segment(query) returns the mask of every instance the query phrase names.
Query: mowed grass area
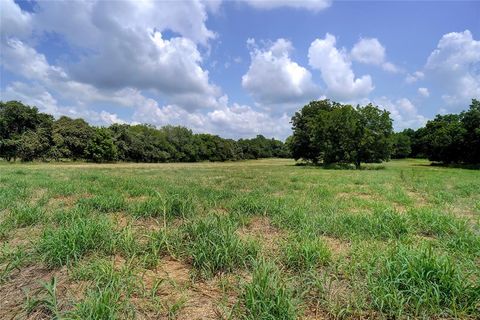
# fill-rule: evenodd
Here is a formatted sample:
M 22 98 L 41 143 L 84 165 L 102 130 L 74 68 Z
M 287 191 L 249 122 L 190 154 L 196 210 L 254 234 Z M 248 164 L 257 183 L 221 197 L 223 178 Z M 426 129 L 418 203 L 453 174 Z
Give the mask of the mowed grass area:
M 258 160 L 242 162 L 182 164 L 0 164 L 0 319 L 64 319 L 313 319 L 336 318 L 478 318 L 480 313 L 480 171 L 435 167 L 422 160 L 391 161 L 380 166 L 369 166 L 369 170 L 339 170 L 295 165 L 293 160 Z

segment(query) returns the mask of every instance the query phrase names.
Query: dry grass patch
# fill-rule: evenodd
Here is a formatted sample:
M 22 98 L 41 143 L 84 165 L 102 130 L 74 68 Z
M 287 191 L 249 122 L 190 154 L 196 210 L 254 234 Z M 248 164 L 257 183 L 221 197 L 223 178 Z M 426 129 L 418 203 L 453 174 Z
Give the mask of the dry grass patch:
M 249 222 L 244 226 L 240 228 L 236 231 L 240 238 L 244 240 L 253 238 L 257 240 L 261 245 L 264 252 L 270 255 L 278 251 L 278 247 L 280 240 L 286 238 L 286 231 L 281 230 L 271 224 L 270 218 L 263 216 L 256 216 L 251 218 Z
M 327 246 L 331 251 L 333 255 L 334 256 L 346 256 L 349 254 L 351 247 L 350 243 L 333 237 L 325 236 L 320 236 L 321 240 L 324 241 Z

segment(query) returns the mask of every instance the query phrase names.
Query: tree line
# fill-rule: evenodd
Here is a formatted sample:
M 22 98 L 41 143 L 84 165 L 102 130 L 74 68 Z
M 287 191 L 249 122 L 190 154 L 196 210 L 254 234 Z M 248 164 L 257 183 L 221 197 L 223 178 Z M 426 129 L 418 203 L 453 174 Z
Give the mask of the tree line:
M 326 100 L 313 101 L 305 106 L 292 117 L 292 123 L 293 135 L 288 138 L 286 142 L 295 160 L 301 159 L 316 164 L 325 164 L 340 163 L 353 164 L 359 169 L 361 163 L 376 163 L 394 158 L 405 158 L 409 157 L 426 158 L 432 161 L 448 164 L 480 164 L 480 101 L 473 99 L 469 109 L 458 114 L 437 115 L 434 119 L 427 122 L 425 126 L 416 130 L 407 129 L 397 133 L 393 132 L 391 119 L 389 113 L 371 104 L 355 107 Z
M 480 100 L 473 99 L 468 110 L 464 111 L 459 114 L 451 114 L 437 115 L 434 119 L 427 122 L 425 126 L 416 130 L 410 129 L 406 129 L 393 135 L 392 140 L 393 149 L 392 152 L 392 158 L 404 158 L 408 157 L 417 158 L 427 158 L 432 161 L 448 164 L 480 164 Z
M 0 102 L 0 157 L 8 161 L 19 159 L 23 161 L 41 160 L 45 161 L 67 159 L 100 162 L 120 161 L 141 162 L 179 162 L 220 161 L 277 157 L 284 158 L 291 157 L 313 163 L 327 165 L 335 163 L 352 164 L 359 169 L 362 163 L 377 163 L 394 158 L 416 157 L 447 164 L 480 164 L 480 101 L 473 99 L 469 109 L 458 114 L 438 115 L 417 130 L 409 129 L 394 133 L 389 112 L 371 104 L 364 106 L 343 104 L 327 100 L 311 101 L 295 114 L 291 119 L 293 134 L 284 142 L 259 135 L 252 139 L 226 139 L 210 134 L 195 134 L 188 128 L 169 125 L 159 128 L 146 124 L 137 125 L 115 124 L 108 127 L 91 126 L 84 119 L 74 119 L 64 116 L 56 120 L 50 115 L 39 112 L 37 108 L 25 105 L 17 101 Z
M 124 161 L 137 162 L 179 162 L 220 161 L 277 157 L 289 157 L 288 150 L 283 142 L 275 139 L 268 139 L 261 135 L 251 139 L 232 140 L 209 134 L 195 134 L 190 129 L 179 126 L 165 126 L 158 129 L 153 126 L 145 124 L 138 125 L 114 124 L 108 127 L 100 127 L 92 126 L 82 119 L 74 119 L 64 116 L 56 120 L 51 115 L 39 112 L 37 108 L 26 105 L 18 101 L 0 102 L 0 158 L 10 161 L 19 159 L 23 161 L 40 160 L 44 161 L 69 159 L 99 162 Z

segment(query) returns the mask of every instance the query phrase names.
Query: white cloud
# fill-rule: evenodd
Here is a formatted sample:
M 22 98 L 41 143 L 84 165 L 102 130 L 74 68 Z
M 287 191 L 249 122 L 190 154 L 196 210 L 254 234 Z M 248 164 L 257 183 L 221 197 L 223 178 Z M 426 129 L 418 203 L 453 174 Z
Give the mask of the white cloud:
M 293 49 L 292 43 L 284 39 L 279 39 L 264 49 L 259 49 L 250 38 L 249 45 L 251 48 L 251 63 L 247 72 L 242 78 L 242 85 L 254 98 L 258 102 L 262 104 L 273 104 L 299 102 L 303 102 L 318 95 L 318 88 L 312 81 L 311 73 L 306 69 L 290 59 L 290 54 Z
M 421 96 L 425 97 L 429 97 L 430 94 L 428 88 L 420 87 L 419 89 L 418 87 L 418 92 Z
M 416 71 L 412 74 L 408 74 L 405 79 L 406 82 L 410 84 L 411 84 L 423 79 L 425 76 L 424 72 L 420 71 Z
M 393 122 L 395 130 L 399 131 L 408 128 L 417 128 L 422 126 L 426 123 L 428 119 L 422 115 L 418 113 L 418 109 L 416 107 L 409 99 L 405 98 L 401 98 L 394 101 L 386 97 L 381 97 L 373 100 L 373 103 L 381 108 L 384 108 L 389 111 L 394 122 Z
M 374 38 L 361 38 L 353 47 L 350 53 L 352 60 L 367 64 L 375 65 L 380 66 L 386 71 L 394 73 L 399 72 L 399 68 L 392 63 L 386 61 L 386 50 L 384 46 L 380 43 L 378 39 Z
M 101 111 L 100 114 L 100 118 L 104 124 L 105 123 L 108 124 L 108 125 L 116 123 L 121 124 L 125 124 L 126 122 L 118 117 L 118 115 L 113 113 L 110 113 L 106 111 Z
M 358 61 L 362 63 L 368 64 L 381 65 L 385 61 L 386 51 L 383 45 L 375 38 L 361 38 L 353 47 L 351 50 L 351 55 L 352 59 Z
M 65 36 L 69 42 L 81 47 L 92 47 L 96 49 L 104 45 L 105 41 L 110 44 L 117 42 L 127 44 L 135 41 L 139 34 L 151 30 L 163 31 L 168 29 L 198 43 L 207 44 L 208 40 L 215 37 L 215 33 L 207 28 L 205 23 L 208 17 L 207 10 L 214 11 L 219 5 L 218 1 L 202 1 L 198 0 L 182 1 L 161 1 L 149 0 L 139 1 L 135 0 L 107 1 L 95 0 L 91 1 L 38 1 L 36 13 L 33 17 L 35 26 L 39 30 L 56 32 Z
M 28 13 L 21 10 L 19 6 L 15 4 L 13 0 L 2 0 L 0 3 L 0 22 L 1 32 L 0 32 L 2 39 L 6 37 L 13 36 L 19 37 L 20 36 L 25 36 L 30 34 L 32 29 L 31 26 L 31 15 Z
M 428 58 L 425 68 L 428 78 L 438 85 L 445 93 L 442 97 L 445 103 L 450 107 L 455 109 L 460 108 L 465 108 L 472 98 L 480 98 L 480 41 L 474 40 L 472 34 L 468 29 L 463 32 L 454 32 L 443 35 L 438 44 L 436 49 L 432 52 Z
M 117 114 L 108 112 L 103 110 L 100 112 L 93 111 L 81 104 L 77 104 L 66 106 L 60 105 L 56 98 L 44 87 L 38 84 L 29 84 L 21 82 L 13 82 L 6 87 L 5 90 L 0 92 L 0 100 L 19 100 L 28 105 L 34 106 L 38 107 L 40 111 L 50 114 L 56 117 L 63 115 L 69 116 L 75 118 L 81 117 L 94 124 L 107 125 L 114 123 L 125 123 L 125 121 L 119 118 Z
M 338 50 L 336 47 L 336 37 L 327 33 L 325 39 L 317 39 L 311 43 L 308 54 L 309 59 L 309 63 L 311 67 L 320 71 L 322 78 L 327 86 L 327 96 L 334 99 L 347 100 L 365 97 L 374 89 L 370 75 L 364 75 L 357 79 L 351 67 L 351 63 L 344 49 Z
M 3 67 L 26 78 L 41 79 L 45 79 L 58 73 L 58 69 L 52 68 L 48 63 L 44 55 L 37 52 L 37 51 L 21 41 L 14 38 L 4 39 L 0 45 L 1 47 L 1 63 Z
M 271 136 L 282 139 L 286 138 L 290 131 L 290 118 L 285 113 L 279 117 L 274 117 L 264 112 L 260 112 L 255 110 L 249 106 L 235 104 L 228 106 L 228 98 L 224 96 L 221 100 L 222 106 L 205 114 L 198 112 L 188 112 L 178 106 L 172 105 L 160 106 L 154 99 L 145 99 L 143 103 L 137 108 L 132 118 L 136 122 L 142 123 L 146 122 L 160 126 L 168 124 L 181 125 L 189 127 L 195 132 L 206 132 L 220 135 L 224 137 L 236 138 L 241 137 L 250 137 L 260 134 Z
M 242 0 L 247 3 L 251 6 L 255 8 L 262 9 L 273 9 L 283 7 L 288 7 L 298 9 L 306 9 L 311 11 L 316 12 L 323 10 L 331 6 L 332 0 L 294 0 L 296 1 L 288 0 Z
M 35 13 L 25 13 L 14 3 L 9 0 L 4 4 L 7 10 L 3 10 L 1 23 L 2 33 L 1 47 L 2 63 L 4 67 L 27 78 L 47 82 L 52 86 L 54 82 L 63 89 L 67 86 L 90 86 L 96 90 L 110 91 L 131 88 L 142 90 L 154 89 L 170 102 L 191 110 L 203 107 L 212 107 L 218 103 L 217 99 L 221 96 L 221 89 L 209 82 L 209 73 L 202 68 L 202 56 L 196 43 L 205 44 L 216 35 L 206 28 L 207 11 L 215 11 L 219 4 L 206 4 L 200 0 L 170 2 L 154 1 L 90 1 L 86 2 L 72 1 L 65 2 L 57 1 L 38 2 Z M 34 37 L 27 32 L 33 28 L 37 37 L 44 32 L 53 32 L 65 38 L 71 46 L 82 48 L 81 61 L 64 63 L 61 67 L 50 65 L 45 56 L 28 44 L 28 39 Z M 181 34 L 166 40 L 162 35 L 161 31 L 168 30 Z M 4 30 L 12 30 L 12 37 L 3 37 Z M 18 27 L 11 21 L 18 21 Z M 18 29 L 27 30 L 21 33 Z

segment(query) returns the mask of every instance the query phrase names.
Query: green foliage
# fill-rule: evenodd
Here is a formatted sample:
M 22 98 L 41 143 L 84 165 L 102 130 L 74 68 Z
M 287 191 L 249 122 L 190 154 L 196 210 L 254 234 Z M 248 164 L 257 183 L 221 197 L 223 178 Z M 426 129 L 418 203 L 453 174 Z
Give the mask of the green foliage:
M 70 158 L 74 160 L 85 158 L 85 151 L 90 139 L 93 135 L 94 131 L 90 125 L 82 119 L 73 119 L 63 116 L 54 122 L 52 134 L 54 143 L 54 152 L 62 158 Z
M 35 107 L 26 106 L 16 101 L 0 102 L 0 157 L 10 161 L 19 158 L 24 161 L 41 160 L 59 160 L 68 159 L 77 160 L 81 159 L 96 162 L 128 161 L 137 162 L 186 162 L 209 161 L 232 161 L 236 160 L 278 157 L 284 158 L 290 156 L 283 142 L 273 139 L 268 139 L 260 135 L 252 139 L 241 139 L 237 141 L 209 134 L 194 134 L 189 128 L 168 125 L 158 129 L 152 125 L 144 124 L 138 125 L 114 124 L 107 128 L 103 127 L 92 127 L 82 119 L 73 119 L 63 116 L 54 122 L 52 116 L 40 113 Z
M 117 149 L 112 138 L 110 130 L 106 128 L 95 128 L 91 138 L 87 143 L 85 152 L 86 158 L 95 162 L 111 161 L 115 161 L 117 158 Z
M 412 152 L 411 145 L 411 140 L 409 136 L 403 132 L 399 132 L 401 133 L 394 133 L 392 136 L 392 158 L 397 159 L 405 158 L 409 157 Z
M 24 105 L 20 102 L 16 101 L 9 101 L 4 103 L 0 101 L 0 157 L 5 158 L 8 162 L 12 159 L 20 158 L 24 161 L 29 161 L 35 158 L 44 158 L 49 150 L 51 143 L 51 136 L 53 117 L 47 114 L 39 113 L 37 108 Z
M 361 162 L 379 162 L 389 159 L 391 148 L 392 121 L 387 111 L 383 111 L 370 104 L 364 107 L 355 108 L 350 106 L 324 100 L 311 102 L 292 117 L 293 131 L 293 136 L 289 141 L 292 153 L 296 160 L 301 158 L 314 163 L 322 162 L 326 164 L 337 163 L 353 163 L 359 169 Z
M 272 263 L 261 260 L 255 264 L 251 282 L 247 283 L 243 289 L 243 293 L 241 299 L 244 309 L 243 319 L 260 320 L 266 320 L 281 319 L 285 320 L 292 319 L 297 319 L 299 311 L 298 302 L 289 286 L 286 283 L 277 267 Z
M 427 122 L 423 134 L 423 138 L 426 144 L 426 153 L 429 160 L 441 162 L 446 164 L 455 163 L 465 163 L 476 164 L 480 163 L 480 151 L 478 151 L 480 147 L 480 101 L 473 99 L 469 109 L 458 115 L 457 114 L 437 115 L 435 119 Z

